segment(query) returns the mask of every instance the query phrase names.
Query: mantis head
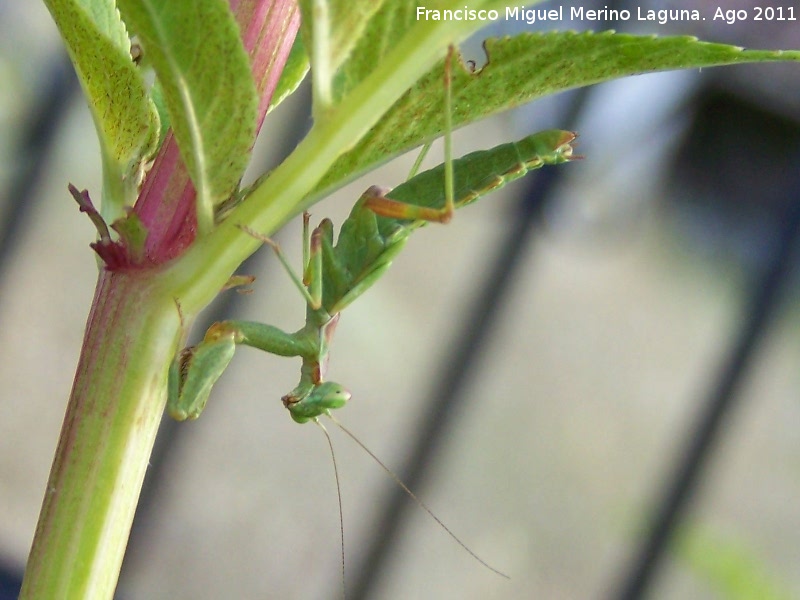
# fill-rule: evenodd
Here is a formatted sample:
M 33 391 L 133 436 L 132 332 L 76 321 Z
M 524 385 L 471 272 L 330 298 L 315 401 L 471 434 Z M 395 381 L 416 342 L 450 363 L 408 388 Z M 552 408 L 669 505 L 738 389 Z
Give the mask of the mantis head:
M 330 410 L 343 407 L 351 397 L 351 393 L 338 383 L 329 381 L 315 385 L 308 394 L 301 398 L 297 399 L 290 396 L 284 396 L 283 401 L 291 416 L 296 422 L 303 423 L 316 418 Z

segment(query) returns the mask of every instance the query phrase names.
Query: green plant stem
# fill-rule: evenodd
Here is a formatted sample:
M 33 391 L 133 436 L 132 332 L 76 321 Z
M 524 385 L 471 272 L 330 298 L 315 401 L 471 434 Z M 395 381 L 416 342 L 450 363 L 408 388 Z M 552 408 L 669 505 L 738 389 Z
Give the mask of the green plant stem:
M 48 484 L 24 580 L 21 599 L 66 598 L 111 599 L 113 595 L 146 468 L 164 408 L 167 368 L 175 352 L 181 327 L 181 318 L 175 303 L 153 274 L 130 274 L 101 271 L 73 388 Z

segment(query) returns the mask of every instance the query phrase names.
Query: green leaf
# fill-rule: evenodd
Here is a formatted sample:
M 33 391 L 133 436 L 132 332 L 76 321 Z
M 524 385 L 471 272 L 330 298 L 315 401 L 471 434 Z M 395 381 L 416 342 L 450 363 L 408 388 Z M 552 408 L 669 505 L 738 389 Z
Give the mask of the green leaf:
M 701 42 L 691 37 L 670 37 L 638 36 L 608 32 L 597 33 L 554 32 L 545 34 L 531 33 L 485 41 L 488 64 L 472 72 L 457 60 L 453 73 L 453 126 L 459 126 L 547 95 L 626 76 L 650 72 L 754 62 L 781 61 L 800 61 L 800 51 L 776 51 L 746 50 L 733 46 Z M 314 197 L 321 197 L 345 181 L 352 179 L 379 163 L 440 135 L 444 126 L 443 60 L 434 66 L 406 93 L 393 106 L 356 146 L 337 160 L 317 187 Z
M 368 28 L 355 46 L 349 61 L 337 74 L 333 87 L 334 101 L 338 103 L 376 68 L 387 53 L 403 36 L 409 33 L 410 29 L 416 22 L 415 16 L 416 2 L 390 2 L 383 2 L 380 10 L 375 12 Z
M 303 37 L 310 42 L 314 86 L 315 114 L 322 114 L 319 108 L 337 105 L 372 72 L 381 65 L 383 58 L 406 38 L 421 38 L 426 35 L 425 31 L 436 30 L 436 36 L 445 42 L 460 40 L 487 23 L 485 22 L 453 19 L 427 20 L 418 18 L 418 10 L 427 8 L 414 0 L 361 0 L 357 3 L 346 0 L 304 0 L 301 4 L 303 12 Z M 506 3 L 495 0 L 473 0 L 468 7 L 473 10 L 496 8 L 502 16 Z M 463 0 L 442 0 L 426 3 L 428 9 L 432 3 L 438 11 L 465 9 Z M 538 0 L 527 3 L 532 6 L 544 0 Z
M 130 42 L 124 25 L 120 19 L 113 0 L 44 0 L 60 31 L 89 103 L 102 148 L 105 181 L 111 183 L 112 188 L 138 171 L 139 164 L 151 154 L 157 141 L 158 119 L 155 108 L 149 100 L 143 77 L 130 57 Z M 108 199 L 118 206 L 132 202 L 132 198 L 124 198 L 109 191 L 111 195 Z
M 309 69 L 309 60 L 302 37 L 298 36 L 295 40 L 271 99 L 267 112 L 267 114 L 280 104 L 283 100 L 294 92 L 305 77 Z
M 247 164 L 256 129 L 257 97 L 247 54 L 242 45 L 238 28 L 226 2 L 222 0 L 165 1 L 153 0 L 119 0 L 119 7 L 126 22 L 138 34 L 148 59 L 154 68 L 161 86 L 175 137 L 197 192 L 197 217 L 199 231 L 204 234 L 213 228 L 213 207 L 226 199 L 235 188 Z

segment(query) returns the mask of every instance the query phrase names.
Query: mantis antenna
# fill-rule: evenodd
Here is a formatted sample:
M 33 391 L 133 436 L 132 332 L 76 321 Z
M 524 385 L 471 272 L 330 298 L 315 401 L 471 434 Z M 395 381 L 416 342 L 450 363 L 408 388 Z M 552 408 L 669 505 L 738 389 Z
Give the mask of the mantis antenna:
M 348 436 L 358 445 L 394 480 L 397 485 L 407 493 L 409 497 L 437 523 L 449 536 L 471 556 L 486 568 L 498 575 L 506 579 L 510 579 L 510 576 L 491 565 L 479 556 L 466 545 L 451 529 L 446 526 L 440 518 L 436 516 L 432 510 L 410 490 L 402 480 L 386 465 L 356 436 L 331 414 L 326 415 Z
M 338 469 L 333 446 L 331 438 L 327 430 L 321 421 L 315 417 L 314 421 L 322 430 L 327 440 L 331 454 L 334 471 L 337 493 L 340 522 L 341 554 L 341 568 L 342 588 L 343 598 L 346 598 L 346 589 L 345 550 L 344 528 L 343 519 L 343 507 Z

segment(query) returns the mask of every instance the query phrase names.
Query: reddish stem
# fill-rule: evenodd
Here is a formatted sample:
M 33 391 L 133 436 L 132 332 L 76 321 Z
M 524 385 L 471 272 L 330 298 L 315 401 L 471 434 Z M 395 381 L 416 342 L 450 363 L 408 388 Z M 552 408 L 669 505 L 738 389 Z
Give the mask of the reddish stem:
M 149 266 L 162 264 L 178 256 L 194 242 L 197 228 L 195 205 L 196 192 L 182 160 L 175 139 L 169 132 L 144 183 L 134 210 L 148 231 L 143 260 Z M 277 83 L 299 28 L 300 12 L 295 0 L 231 0 L 230 5 L 242 33 L 243 43 L 250 56 L 253 75 L 260 98 L 257 124 L 260 129 Z

